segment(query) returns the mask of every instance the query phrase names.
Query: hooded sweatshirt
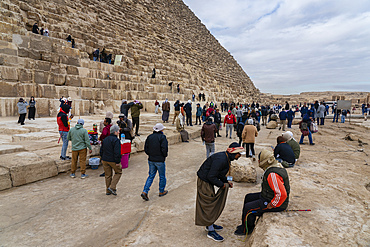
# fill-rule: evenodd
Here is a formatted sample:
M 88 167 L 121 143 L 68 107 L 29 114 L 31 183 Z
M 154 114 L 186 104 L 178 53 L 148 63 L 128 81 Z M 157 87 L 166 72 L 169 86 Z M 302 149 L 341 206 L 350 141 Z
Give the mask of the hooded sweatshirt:
M 76 126 L 74 127 L 68 132 L 67 139 L 72 142 L 72 151 L 77 151 L 82 150 L 88 148 L 89 148 L 90 151 L 91 149 L 90 141 L 87 130 L 82 127 L 84 126 L 80 124 L 76 124 Z

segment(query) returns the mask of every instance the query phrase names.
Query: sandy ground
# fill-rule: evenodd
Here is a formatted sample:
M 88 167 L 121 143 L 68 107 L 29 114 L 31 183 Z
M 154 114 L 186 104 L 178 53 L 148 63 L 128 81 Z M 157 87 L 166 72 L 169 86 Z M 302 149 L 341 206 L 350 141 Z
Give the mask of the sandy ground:
M 311 212 L 292 212 L 270 213 L 261 218 L 254 233 L 244 242 L 244 237 L 237 237 L 233 233 L 240 220 L 243 200 L 246 193 L 260 191 L 260 177 L 263 171 L 258 169 L 257 184 L 237 183 L 230 191 L 224 211 L 216 223 L 225 227 L 221 234 L 226 240 L 222 243 L 217 243 L 207 238 L 205 228 L 194 225 L 196 186 L 196 172 L 205 158 L 205 148 L 199 138 L 183 143 L 170 146 L 167 162 L 167 188 L 170 192 L 164 197 L 158 197 L 158 176 L 154 181 L 149 193 L 150 201 L 144 202 L 140 196 L 148 173 L 147 156 L 143 153 L 138 153 L 131 156 L 129 168 L 125 169 L 117 188 L 118 196 L 106 196 L 104 178 L 99 177 L 102 167 L 97 170 L 87 170 L 89 178 L 84 180 L 79 178 L 71 179 L 68 172 L 52 178 L 0 192 L 0 246 L 178 246 L 359 246 L 370 246 L 370 168 L 369 149 L 370 137 L 368 129 L 360 126 L 345 124 L 333 124 L 328 121 L 314 137 L 316 146 L 303 145 L 298 165 L 288 170 L 291 183 L 291 192 L 289 209 L 311 209 Z M 277 135 L 282 133 L 278 130 L 268 130 L 263 127 L 256 141 L 256 152 L 275 144 Z M 221 137 L 216 139 L 216 151 L 224 151 L 232 140 L 225 138 L 224 129 Z M 363 142 L 343 140 L 347 133 Z M 294 125 L 292 130 L 298 140 L 299 129 Z

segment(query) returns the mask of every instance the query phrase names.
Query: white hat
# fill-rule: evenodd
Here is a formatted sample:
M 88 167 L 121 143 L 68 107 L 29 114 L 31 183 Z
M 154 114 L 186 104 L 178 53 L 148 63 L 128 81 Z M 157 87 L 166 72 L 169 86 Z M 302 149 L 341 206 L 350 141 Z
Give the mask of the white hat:
M 153 130 L 157 132 L 161 131 L 167 127 L 164 127 L 162 123 L 157 123 L 153 128 Z
M 248 125 L 253 125 L 253 119 L 248 119 Z
M 192 101 L 190 100 L 188 100 L 188 103 L 192 103 Z

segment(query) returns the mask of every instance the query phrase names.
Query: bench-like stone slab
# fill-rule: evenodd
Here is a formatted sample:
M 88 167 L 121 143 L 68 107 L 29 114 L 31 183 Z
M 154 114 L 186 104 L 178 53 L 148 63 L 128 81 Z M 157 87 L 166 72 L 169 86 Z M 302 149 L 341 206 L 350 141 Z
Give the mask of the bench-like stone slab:
M 3 154 L 13 153 L 23 151 L 25 150 L 23 146 L 19 145 L 0 145 L 0 155 Z
M 34 140 L 49 139 L 54 138 L 58 138 L 58 134 L 51 133 L 45 132 L 31 132 L 33 133 L 21 134 L 17 134 L 13 135 L 12 140 L 14 142 L 23 141 Z
M 3 190 L 7 189 L 12 187 L 12 184 L 9 169 L 1 167 L 0 168 L 0 191 Z

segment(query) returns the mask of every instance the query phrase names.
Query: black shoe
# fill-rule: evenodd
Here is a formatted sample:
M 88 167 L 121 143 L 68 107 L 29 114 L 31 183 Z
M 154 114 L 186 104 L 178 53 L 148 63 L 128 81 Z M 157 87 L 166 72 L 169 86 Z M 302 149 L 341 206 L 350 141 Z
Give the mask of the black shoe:
M 114 190 L 109 187 L 108 189 L 107 187 L 107 191 L 108 191 L 112 194 L 116 196 L 117 195 L 116 190 Z
M 141 136 L 139 134 L 135 134 L 135 136 Z
M 221 135 L 217 135 L 217 137 L 223 137 Z
M 99 175 L 101 177 L 105 177 L 105 172 Z
M 243 225 L 239 225 L 238 227 L 237 225 L 236 232 L 235 230 L 234 234 L 240 236 L 245 236 L 246 234 L 246 233 L 245 229 Z
M 141 196 L 145 201 L 149 201 L 149 199 L 147 193 L 143 192 L 142 191 Z
M 315 145 L 315 143 L 310 143 L 310 145 Z

